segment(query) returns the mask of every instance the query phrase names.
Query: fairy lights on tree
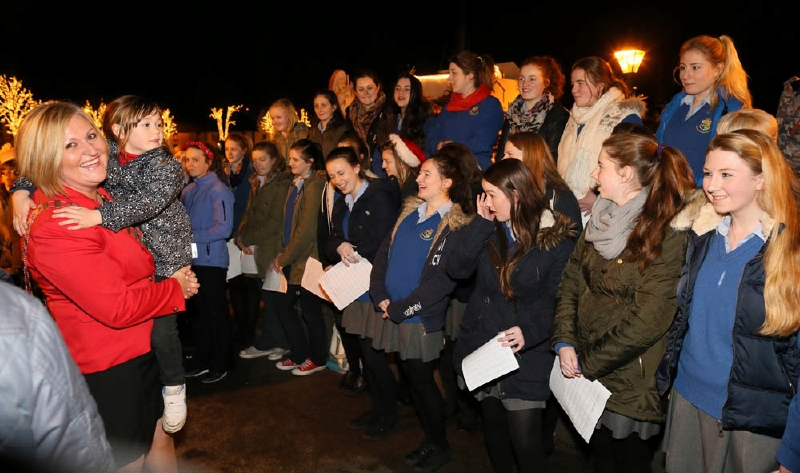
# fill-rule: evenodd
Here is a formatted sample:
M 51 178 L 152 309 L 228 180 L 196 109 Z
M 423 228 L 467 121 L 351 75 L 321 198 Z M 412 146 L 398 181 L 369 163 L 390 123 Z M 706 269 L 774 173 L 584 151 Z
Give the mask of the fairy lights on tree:
M 42 102 L 33 99 L 33 94 L 25 88 L 23 86 L 22 82 L 15 77 L 8 77 L 5 75 L 0 75 L 0 122 L 6 126 L 8 133 L 15 137 L 22 120 L 25 115 Z
M 102 131 L 103 127 L 102 124 L 103 116 L 106 110 L 107 106 L 101 99 L 100 103 L 96 111 L 91 104 L 88 99 L 87 99 L 83 109 L 84 112 L 91 117 L 97 129 Z
M 258 123 L 259 129 L 265 132 L 269 136 L 271 136 L 274 130 L 271 117 L 269 112 L 267 111 L 259 121 Z
M 299 121 L 303 123 L 307 126 L 310 127 L 311 125 L 310 120 L 307 113 L 305 109 L 301 109 L 300 112 L 300 119 Z
M 163 124 L 162 130 L 164 135 L 165 140 L 169 141 L 171 137 L 177 133 L 177 126 L 171 113 L 169 109 L 164 109 L 161 116 Z
M 228 105 L 224 126 L 222 116 L 223 110 L 220 108 L 211 108 L 211 112 L 210 117 L 216 120 L 218 131 L 220 141 L 225 141 L 227 138 L 230 125 L 234 125 L 237 123 L 231 119 L 232 114 L 239 111 L 244 106 L 241 104 L 239 105 Z

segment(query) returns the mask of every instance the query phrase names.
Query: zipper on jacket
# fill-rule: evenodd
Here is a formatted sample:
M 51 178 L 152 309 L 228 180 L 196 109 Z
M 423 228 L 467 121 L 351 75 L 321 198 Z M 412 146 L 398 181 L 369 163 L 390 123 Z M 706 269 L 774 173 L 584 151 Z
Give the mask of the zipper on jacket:
M 781 366 L 781 369 L 783 373 L 787 380 L 790 389 L 793 395 L 797 395 L 796 387 L 794 386 L 792 382 L 792 378 L 790 377 L 786 371 L 784 364 L 779 360 L 778 360 Z
M 723 438 L 723 429 L 721 419 L 718 419 L 717 421 L 719 433 L 718 434 L 719 438 Z
M 641 356 L 639 356 L 638 359 L 640 371 L 640 378 L 643 379 L 645 378 L 645 373 Z

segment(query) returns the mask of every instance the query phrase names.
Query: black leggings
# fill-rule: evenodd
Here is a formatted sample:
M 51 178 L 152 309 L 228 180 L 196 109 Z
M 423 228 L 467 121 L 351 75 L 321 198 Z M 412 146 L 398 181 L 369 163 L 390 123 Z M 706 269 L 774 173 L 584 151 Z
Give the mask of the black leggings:
M 360 338 L 361 349 L 364 366 L 364 374 L 372 400 L 372 410 L 380 415 L 391 418 L 397 418 L 397 384 L 395 375 L 389 365 L 387 354 L 382 350 L 372 348 L 372 338 Z
M 543 473 L 547 473 L 547 461 L 542 441 L 542 417 L 543 409 L 538 408 L 521 410 L 509 411 L 504 408 L 501 401 L 494 397 L 488 397 L 481 402 L 481 411 L 483 422 L 485 443 L 495 472 L 514 472 L 516 458 L 517 471 L 521 473 L 534 471 Z
M 599 473 L 650 473 L 652 469 L 652 463 L 654 448 L 649 441 L 641 439 L 636 432 L 623 439 L 615 439 L 612 435 L 612 431 L 604 426 L 594 432 L 591 438 L 590 443 L 594 460 L 594 472 Z
M 424 362 L 419 359 L 402 360 L 398 357 L 399 364 L 406 377 L 412 401 L 424 432 L 428 441 L 442 448 L 448 448 L 448 443 L 446 439 L 444 404 L 442 394 L 435 380 L 434 375 L 435 362 Z

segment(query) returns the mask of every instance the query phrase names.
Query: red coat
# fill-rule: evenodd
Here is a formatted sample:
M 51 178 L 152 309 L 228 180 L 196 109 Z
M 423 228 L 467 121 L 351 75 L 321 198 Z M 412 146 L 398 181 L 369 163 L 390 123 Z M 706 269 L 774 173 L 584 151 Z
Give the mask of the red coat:
M 158 283 L 154 282 L 154 262 L 150 253 L 130 231 L 122 230 L 116 233 L 100 226 L 82 230 L 70 230 L 58 224 L 61 219 L 52 219 L 53 205 L 37 214 L 29 231 L 28 263 L 31 273 L 46 297 L 47 307 L 54 318 L 76 363 L 84 374 L 102 371 L 149 352 L 153 317 L 185 310 L 185 303 L 179 283 L 172 279 Z M 99 207 L 95 201 L 67 187 L 66 194 L 48 200 L 38 189 L 32 198 L 38 205 L 53 200 L 68 201 L 89 209 Z

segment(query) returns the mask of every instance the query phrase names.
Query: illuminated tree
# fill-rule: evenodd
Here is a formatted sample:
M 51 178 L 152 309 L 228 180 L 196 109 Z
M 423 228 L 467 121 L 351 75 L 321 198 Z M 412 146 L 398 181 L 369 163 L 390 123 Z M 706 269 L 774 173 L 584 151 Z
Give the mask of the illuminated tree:
M 268 110 L 259 121 L 259 129 L 263 130 L 268 136 L 271 136 L 273 132 L 273 126 L 272 122 L 271 117 Z
M 219 140 L 224 142 L 227 138 L 230 125 L 234 125 L 237 123 L 231 119 L 232 114 L 239 111 L 244 106 L 241 104 L 239 105 L 231 105 L 227 107 L 227 111 L 225 119 L 225 124 L 223 129 L 222 114 L 223 110 L 218 108 L 211 108 L 211 112 L 210 117 L 216 120 L 218 129 Z
M 300 122 L 304 123 L 305 125 L 310 127 L 311 125 L 308 115 L 305 109 L 301 109 L 300 114 Z
M 33 99 L 32 93 L 22 86 L 22 82 L 12 76 L 10 78 L 5 75 L 0 75 L 0 123 L 4 123 L 8 131 L 15 138 L 20 124 L 25 115 L 42 102 Z
M 87 99 L 86 103 L 83 108 L 84 112 L 91 117 L 97 129 L 102 131 L 102 119 L 107 107 L 105 103 L 101 99 L 100 103 L 96 111 Z
M 162 112 L 163 132 L 165 140 L 169 141 L 170 138 L 177 133 L 177 126 L 174 121 L 174 117 L 172 117 L 169 109 L 164 109 Z

